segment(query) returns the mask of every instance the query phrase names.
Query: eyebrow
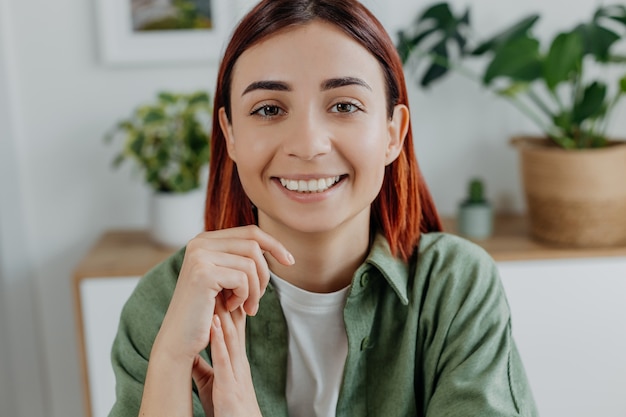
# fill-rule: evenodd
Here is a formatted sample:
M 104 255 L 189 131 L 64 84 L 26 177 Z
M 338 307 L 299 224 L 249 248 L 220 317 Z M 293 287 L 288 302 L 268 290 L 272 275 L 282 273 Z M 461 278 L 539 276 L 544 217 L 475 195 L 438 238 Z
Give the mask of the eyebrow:
M 247 86 L 242 95 L 242 96 L 246 94 L 255 90 L 261 90 L 284 91 L 292 91 L 291 87 L 287 83 L 279 81 L 274 81 L 268 80 L 270 81 L 258 81 L 254 82 Z
M 326 91 L 331 89 L 338 88 L 346 86 L 355 85 L 363 87 L 371 91 L 372 89 L 365 81 L 359 78 L 353 77 L 341 77 L 337 78 L 334 78 L 323 81 L 321 85 L 321 90 Z
M 354 77 L 339 77 L 325 80 L 322 82 L 320 87 L 321 91 L 325 91 L 346 86 L 355 85 L 363 87 L 371 91 L 373 89 L 364 80 Z M 290 85 L 281 81 L 265 80 L 267 81 L 256 81 L 248 85 L 243 92 L 242 96 L 250 92 L 257 90 L 284 91 L 293 91 Z

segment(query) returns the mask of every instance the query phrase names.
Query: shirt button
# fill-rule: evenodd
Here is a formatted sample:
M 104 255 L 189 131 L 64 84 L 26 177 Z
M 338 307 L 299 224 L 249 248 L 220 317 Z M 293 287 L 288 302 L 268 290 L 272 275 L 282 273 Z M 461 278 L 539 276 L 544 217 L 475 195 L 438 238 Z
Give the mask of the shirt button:
M 361 343 L 360 350 L 362 351 L 364 350 L 368 347 L 369 343 L 369 337 L 364 337 L 366 338 L 363 338 Z
M 368 285 L 369 281 L 369 274 L 365 273 L 361 276 L 360 285 L 361 283 L 361 287 L 365 287 Z

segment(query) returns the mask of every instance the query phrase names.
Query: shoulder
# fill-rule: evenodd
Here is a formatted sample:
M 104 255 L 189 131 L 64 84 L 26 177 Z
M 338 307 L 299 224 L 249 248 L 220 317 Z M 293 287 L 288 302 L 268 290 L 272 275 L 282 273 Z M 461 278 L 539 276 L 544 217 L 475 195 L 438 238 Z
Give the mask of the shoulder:
M 463 304 L 470 303 L 480 303 L 483 299 L 494 298 L 506 302 L 500 280 L 497 266 L 491 256 L 482 248 L 476 244 L 460 237 L 445 233 L 424 233 L 421 238 L 418 252 L 413 261 L 414 275 L 414 291 L 418 292 L 422 300 L 432 299 L 440 301 L 445 297 L 445 305 L 453 309 Z
M 472 242 L 461 237 L 443 232 L 434 232 L 421 234 L 417 260 L 419 262 L 428 262 L 443 263 L 452 266 L 460 264 L 467 266 L 468 263 L 473 264 L 494 264 L 493 260 L 489 254 L 480 246 Z
M 421 236 L 417 254 L 413 261 L 417 274 L 424 273 L 457 276 L 465 276 L 472 272 L 495 272 L 496 266 L 492 257 L 480 246 L 463 238 L 443 232 L 438 232 L 434 233 L 426 233 Z

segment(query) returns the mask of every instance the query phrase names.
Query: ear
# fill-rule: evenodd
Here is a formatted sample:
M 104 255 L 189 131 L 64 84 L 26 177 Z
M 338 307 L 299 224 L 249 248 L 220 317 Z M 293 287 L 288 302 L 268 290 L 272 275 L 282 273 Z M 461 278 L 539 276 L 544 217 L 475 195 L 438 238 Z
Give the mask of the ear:
M 228 119 L 226 112 L 224 107 L 221 107 L 218 114 L 220 127 L 225 138 L 227 149 L 228 154 L 231 159 L 236 163 L 236 156 L 234 144 L 234 137 L 232 129 L 232 125 Z
M 409 128 L 410 114 L 408 106 L 401 104 L 395 106 L 391 120 L 388 121 L 388 140 L 385 163 L 387 165 L 391 164 L 399 155 L 402 150 L 403 144 Z

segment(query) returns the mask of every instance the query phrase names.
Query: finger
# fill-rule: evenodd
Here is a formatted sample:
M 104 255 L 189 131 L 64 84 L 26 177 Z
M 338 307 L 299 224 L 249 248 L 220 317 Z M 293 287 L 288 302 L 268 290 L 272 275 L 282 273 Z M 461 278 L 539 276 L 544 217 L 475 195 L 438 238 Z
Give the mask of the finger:
M 247 295 L 244 306 L 247 313 L 254 316 L 258 310 L 259 301 L 269 282 L 270 277 L 269 268 L 262 249 L 256 241 L 243 239 L 220 239 L 213 238 L 209 239 L 199 238 L 192 244 L 195 255 L 204 259 L 198 263 L 210 262 L 220 266 L 240 270 L 246 274 L 248 283 Z M 229 311 L 236 309 L 241 303 L 241 299 L 235 298 L 227 302 Z M 241 295 L 241 291 L 236 294 Z
M 234 372 L 227 347 L 225 341 L 220 319 L 218 315 L 214 315 L 211 330 L 211 355 L 213 363 L 214 380 L 225 383 L 226 385 L 235 383 Z
M 229 312 L 233 311 L 241 305 L 242 301 L 241 297 L 245 297 L 243 300 L 245 311 L 251 315 L 255 315 L 258 310 L 258 306 L 260 299 L 269 279 L 269 270 L 265 260 L 258 249 L 259 253 L 256 260 L 249 257 L 237 255 L 229 253 L 217 252 L 205 250 L 207 261 L 213 262 L 216 266 L 240 271 L 245 274 L 245 278 L 247 287 L 247 292 L 242 289 L 237 288 L 237 291 L 233 288 L 228 287 L 224 285 L 218 291 L 223 289 L 230 290 L 222 292 L 229 295 L 226 299 Z M 263 271 L 263 279 L 259 275 L 259 271 Z M 235 299 L 229 296 L 235 292 Z M 216 282 L 220 283 L 221 278 L 218 278 Z M 263 265 L 257 265 L 260 261 Z
M 203 277 L 199 277 L 208 281 L 214 279 L 219 287 L 214 289 L 217 294 L 226 292 L 224 290 L 229 294 L 227 305 L 233 309 L 242 305 L 249 298 L 249 277 L 245 272 L 235 269 L 213 265 L 212 266 L 205 268 L 202 273 Z
M 239 343 L 245 353 L 245 346 L 246 314 L 244 310 L 240 308 L 232 312 L 231 311 L 231 316 L 236 328 L 237 328 L 239 339 Z
M 233 319 L 233 313 L 237 316 L 245 315 L 241 307 L 238 308 L 232 313 L 227 310 L 225 305 L 222 300 L 217 300 L 216 304 L 215 313 L 219 318 L 226 347 L 228 351 L 231 362 L 241 354 L 242 348 L 239 341 L 240 337 L 240 333 Z M 243 348 L 245 352 L 245 346 Z
M 199 238 L 237 238 L 256 241 L 263 252 L 268 252 L 279 262 L 287 266 L 295 264 L 295 261 L 292 255 L 284 246 L 284 245 L 272 236 L 265 232 L 255 225 L 250 225 L 241 227 L 228 229 L 223 229 L 215 231 L 202 233 L 197 236 Z
M 192 377 L 199 391 L 203 392 L 207 385 L 212 383 L 214 374 L 213 369 L 200 355 L 197 355 L 194 360 L 192 370 Z

